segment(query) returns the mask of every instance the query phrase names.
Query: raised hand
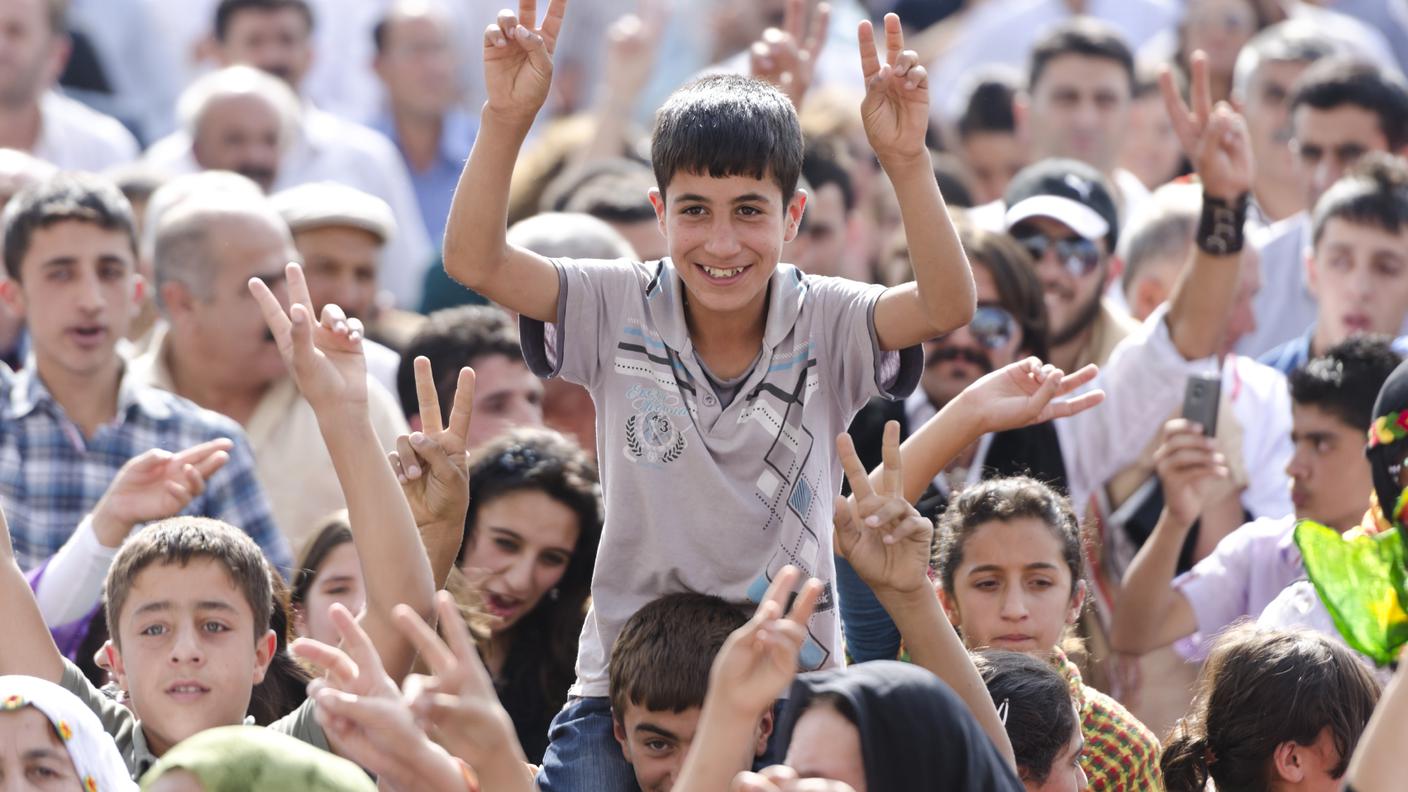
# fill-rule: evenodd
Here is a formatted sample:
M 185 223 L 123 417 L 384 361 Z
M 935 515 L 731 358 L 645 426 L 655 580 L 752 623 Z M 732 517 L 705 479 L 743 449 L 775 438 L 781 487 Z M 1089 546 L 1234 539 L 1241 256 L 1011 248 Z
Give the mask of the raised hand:
M 448 425 L 443 424 L 438 394 L 430 362 L 425 356 L 419 356 L 413 362 L 422 431 L 398 437 L 397 449 L 388 455 L 388 459 L 399 480 L 418 526 L 447 521 L 462 524 L 468 505 L 468 438 L 475 388 L 475 372 L 469 367 L 461 368 Z
M 802 574 L 796 567 L 786 566 L 777 573 L 750 621 L 731 634 L 722 647 L 712 666 L 709 687 L 711 696 L 717 692 L 719 702 L 731 712 L 757 718 L 784 693 L 796 674 L 801 649 L 807 637 L 807 624 L 814 610 L 822 589 L 821 583 L 814 579 L 808 580 L 797 595 L 790 612 L 786 612 L 786 605 Z
M 613 109 L 629 113 L 651 78 L 665 21 L 664 0 L 641 0 L 637 13 L 629 13 L 617 19 L 608 29 L 603 88 Z
M 870 145 L 882 163 L 891 162 L 910 164 L 922 157 L 927 162 L 928 152 L 925 138 L 929 119 L 929 95 L 927 70 L 918 63 L 918 54 L 912 50 L 905 50 L 900 20 L 896 14 L 890 13 L 884 17 L 885 39 L 885 58 L 882 65 L 876 43 L 873 28 L 869 20 L 861 21 L 858 32 L 861 62 L 866 89 L 861 111 L 864 126 Z
M 101 544 L 110 547 L 117 547 L 137 524 L 177 515 L 205 490 L 205 481 L 228 462 L 233 443 L 230 439 L 221 438 L 205 442 L 176 453 L 154 448 L 130 460 L 122 466 L 93 510 L 93 529 Z
M 959 396 L 979 423 L 984 433 L 1013 429 L 1080 413 L 1101 403 L 1106 395 L 1100 390 L 1093 390 L 1072 398 L 1056 401 L 1058 397 L 1066 396 L 1093 380 L 1098 373 L 1096 365 L 1089 365 L 1069 375 L 1055 367 L 1042 364 L 1037 358 L 1031 357 L 1013 363 L 988 374 L 968 386 Z
M 782 28 L 768 28 L 750 50 L 749 62 L 751 76 L 773 84 L 785 93 L 799 111 L 813 78 L 817 61 L 826 41 L 831 6 L 825 2 L 818 4 L 808 30 L 803 34 L 805 0 L 787 0 Z
M 928 573 L 934 527 L 931 521 L 920 515 L 904 497 L 898 422 L 890 421 L 885 425 L 882 448 L 883 463 L 880 487 L 874 489 L 848 433 L 839 435 L 836 440 L 838 455 L 852 491 L 850 498 L 837 498 L 834 514 L 834 544 L 836 552 L 848 561 L 865 582 L 874 590 L 908 594 L 928 588 Z
M 1182 418 L 1176 418 L 1166 423 L 1161 434 L 1161 442 L 1155 453 L 1154 460 L 1164 493 L 1166 513 L 1182 528 L 1190 527 L 1206 506 L 1225 493 L 1230 481 L 1230 474 L 1223 456 L 1216 451 L 1214 441 L 1205 435 L 1200 426 Z
M 262 279 L 252 278 L 247 285 L 259 305 L 285 363 L 304 397 L 319 415 L 344 407 L 366 411 L 367 381 L 365 358 L 362 348 L 363 327 L 360 319 L 347 317 L 341 308 L 334 304 L 325 305 L 321 321 L 317 320 L 302 267 L 295 262 L 286 266 L 286 279 L 290 303 L 287 313 Z
M 765 769 L 761 773 L 745 772 L 737 775 L 730 786 L 730 792 L 854 792 L 853 788 L 844 782 L 826 779 L 815 778 L 801 779 L 796 771 L 783 765 L 775 765 Z
M 552 59 L 566 9 L 567 0 L 550 0 L 542 26 L 537 25 L 537 0 L 520 0 L 518 14 L 506 9 L 500 12 L 495 23 L 488 26 L 484 34 L 484 67 L 488 109 L 506 118 L 529 125 L 546 100 L 551 84 L 553 69 Z
M 506 777 L 511 785 L 517 777 L 527 783 L 527 775 L 521 771 L 526 761 L 511 719 L 499 701 L 490 676 L 483 664 L 453 598 L 443 590 L 437 596 L 438 623 L 446 637 L 445 641 L 410 608 L 398 605 L 394 614 L 396 626 L 415 647 L 432 672 L 432 676 L 410 675 L 404 683 L 405 696 L 419 723 L 436 742 L 477 770 L 485 780 L 485 788 L 501 788 L 489 782 L 493 776 Z
M 291 646 L 294 655 L 320 669 L 325 675 L 309 684 L 309 693 L 317 705 L 315 716 L 324 729 L 332 748 L 340 755 L 354 761 L 398 790 L 463 790 L 461 776 L 452 759 L 430 743 L 383 667 L 370 639 L 347 608 L 334 603 L 329 614 L 342 640 L 341 649 L 310 639 L 300 639 Z
M 1197 50 L 1191 57 L 1191 110 L 1179 94 L 1171 71 L 1166 67 L 1160 77 L 1160 85 L 1166 109 L 1185 154 L 1193 165 L 1202 183 L 1206 195 L 1232 202 L 1251 190 L 1254 177 L 1254 167 L 1249 134 L 1243 117 L 1226 102 L 1212 103 L 1206 53 Z

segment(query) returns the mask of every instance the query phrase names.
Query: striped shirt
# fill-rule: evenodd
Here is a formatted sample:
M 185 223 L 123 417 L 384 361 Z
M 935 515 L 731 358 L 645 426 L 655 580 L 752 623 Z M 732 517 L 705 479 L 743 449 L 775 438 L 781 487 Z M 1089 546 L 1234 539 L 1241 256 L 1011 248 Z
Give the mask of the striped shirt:
M 267 499 L 255 476 L 253 455 L 243 432 L 235 422 L 165 391 L 136 384 L 126 372 L 119 385 L 116 418 L 87 438 L 40 381 L 32 361 L 22 372 L 0 376 L 0 497 L 13 541 L 16 558 L 23 569 L 35 568 L 56 552 L 95 505 L 124 463 L 154 447 L 175 452 L 212 439 L 228 438 L 235 442 L 228 463 L 208 479 L 206 488 L 182 513 L 221 519 L 247 532 L 280 569 L 289 570 L 292 561 L 288 545 L 274 523 Z

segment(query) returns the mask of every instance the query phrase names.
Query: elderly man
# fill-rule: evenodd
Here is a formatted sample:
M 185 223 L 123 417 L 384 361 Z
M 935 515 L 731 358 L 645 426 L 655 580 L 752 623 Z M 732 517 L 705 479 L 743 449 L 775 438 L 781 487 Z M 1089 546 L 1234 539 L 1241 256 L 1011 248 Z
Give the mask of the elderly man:
M 298 256 L 287 225 L 266 198 L 236 190 L 193 194 L 157 218 L 154 264 L 157 292 L 168 329 L 131 367 L 142 380 L 179 394 L 242 423 L 254 449 L 257 473 L 271 502 L 277 522 L 292 546 L 299 547 L 320 518 L 345 504 L 311 407 L 299 394 L 258 311 L 250 300 L 247 282 L 260 277 L 281 295 L 284 265 Z M 407 427 L 393 397 L 373 381 L 369 390 L 373 422 L 387 450 Z
M 354 188 L 332 182 L 318 182 L 291 188 L 272 196 L 272 202 L 291 230 L 294 243 L 300 253 L 315 310 L 320 312 L 329 303 L 339 305 L 349 316 L 363 319 L 370 332 L 376 312 L 377 283 L 383 249 L 395 231 L 395 221 L 389 206 L 378 198 Z M 364 342 L 369 373 L 392 393 L 396 392 L 400 356 L 390 348 L 368 338 Z

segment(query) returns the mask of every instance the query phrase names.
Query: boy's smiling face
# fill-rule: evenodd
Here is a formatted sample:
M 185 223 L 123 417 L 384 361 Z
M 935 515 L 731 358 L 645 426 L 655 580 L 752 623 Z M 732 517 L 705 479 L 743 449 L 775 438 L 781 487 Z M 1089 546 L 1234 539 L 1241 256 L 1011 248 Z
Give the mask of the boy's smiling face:
M 686 287 L 692 308 L 711 313 L 726 314 L 763 309 L 768 283 L 780 259 L 783 245 L 796 237 L 807 196 L 800 190 L 786 203 L 777 183 L 768 172 L 760 180 L 743 174 L 718 178 L 680 170 L 672 178 L 663 197 L 657 189 L 649 194 L 671 257 Z
M 264 618 L 256 641 L 254 611 L 225 566 L 214 558 L 197 556 L 184 565 L 157 562 L 141 570 L 133 580 L 118 621 L 119 646 L 108 643 L 109 660 L 122 688 L 128 691 L 150 749 L 158 755 L 185 738 L 209 728 L 243 722 L 254 685 L 262 681 L 275 649 L 275 635 Z

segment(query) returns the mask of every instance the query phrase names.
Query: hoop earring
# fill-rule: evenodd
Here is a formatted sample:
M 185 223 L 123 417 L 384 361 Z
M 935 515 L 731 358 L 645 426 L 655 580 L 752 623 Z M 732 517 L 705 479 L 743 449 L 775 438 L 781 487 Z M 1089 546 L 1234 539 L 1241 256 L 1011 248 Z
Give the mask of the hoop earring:
M 548 595 L 550 600 L 554 601 L 558 601 L 560 597 L 560 592 L 559 588 L 555 587 L 549 591 Z

